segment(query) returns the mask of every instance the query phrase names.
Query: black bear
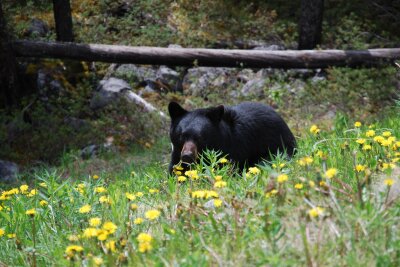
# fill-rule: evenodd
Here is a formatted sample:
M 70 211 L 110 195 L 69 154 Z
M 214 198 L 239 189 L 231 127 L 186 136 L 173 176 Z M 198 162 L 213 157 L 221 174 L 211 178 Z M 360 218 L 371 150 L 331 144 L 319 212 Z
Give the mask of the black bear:
M 169 113 L 171 118 L 170 137 L 172 144 L 172 152 L 171 161 L 169 167 L 169 172 L 172 172 L 173 166 L 181 162 L 189 164 L 195 162 L 199 154 L 205 149 L 221 151 L 226 155 L 242 169 L 247 163 L 250 167 L 263 159 L 269 159 L 271 155 L 286 152 L 289 157 L 293 155 L 296 146 L 296 142 L 294 136 L 285 122 L 271 107 L 260 103 L 250 102 L 246 102 L 230 107 L 221 105 L 216 107 L 207 108 L 188 111 L 183 108 L 176 102 L 171 102 L 168 107 Z

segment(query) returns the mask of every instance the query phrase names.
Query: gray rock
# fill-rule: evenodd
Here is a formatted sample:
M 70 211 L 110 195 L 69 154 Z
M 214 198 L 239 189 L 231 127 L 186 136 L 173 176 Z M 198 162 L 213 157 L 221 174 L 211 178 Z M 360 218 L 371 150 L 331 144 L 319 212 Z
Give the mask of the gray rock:
M 131 89 L 130 85 L 124 80 L 111 77 L 110 79 L 100 81 L 97 91 L 92 98 L 90 104 L 90 109 L 98 109 L 103 108 L 113 102 L 123 93 Z
M 38 19 L 34 18 L 36 19 L 32 19 L 25 34 L 27 35 L 25 36 L 36 37 L 44 37 L 48 34 L 49 30 L 49 28 L 47 24 L 42 20 Z
M 155 77 L 164 83 L 170 90 L 175 91 L 180 91 L 181 78 L 179 73 L 176 71 L 168 67 L 164 66 L 160 66 Z
M 19 172 L 19 168 L 17 164 L 9 161 L 6 161 L 0 160 L 0 182 L 7 183 L 15 183 L 17 180 Z
M 134 83 L 139 83 L 146 80 L 150 80 L 155 81 L 157 78 L 157 71 L 154 67 L 150 66 L 139 66 L 132 64 L 124 64 L 119 66 L 116 70 L 114 74 L 114 76 Z
M 255 96 L 259 97 L 263 96 L 264 92 L 265 85 L 266 83 L 265 79 L 252 79 L 254 80 L 249 80 L 242 88 L 240 91 L 242 95 L 246 97 L 249 96 Z
M 73 117 L 68 117 L 64 118 L 64 123 L 69 126 L 76 131 L 80 131 L 84 129 L 89 127 L 90 125 L 88 121 L 81 119 Z

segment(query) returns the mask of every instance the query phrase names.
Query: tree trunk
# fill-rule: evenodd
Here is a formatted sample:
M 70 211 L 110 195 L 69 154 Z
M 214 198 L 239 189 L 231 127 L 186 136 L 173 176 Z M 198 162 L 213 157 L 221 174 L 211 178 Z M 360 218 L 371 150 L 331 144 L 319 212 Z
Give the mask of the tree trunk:
M 6 20 L 4 16 L 1 1 L 0 4 L 0 107 L 10 107 L 13 105 L 15 105 L 20 92 L 20 85 L 18 81 L 17 68 L 17 64 L 13 49 L 12 48 L 10 29 L 7 26 Z
M 73 36 L 72 20 L 71 11 L 70 1 L 68 0 L 53 0 L 53 7 L 56 29 L 56 37 L 57 41 L 68 42 L 73 42 L 74 39 Z
M 360 66 L 366 67 L 379 65 L 383 63 L 391 63 L 395 60 L 400 59 L 400 48 L 386 49 L 352 50 L 287 50 L 277 51 L 243 50 L 201 49 L 179 48 L 137 47 L 94 44 L 60 43 L 36 41 L 14 41 L 13 48 L 17 56 L 22 57 L 54 58 L 67 59 L 71 59 L 83 61 L 95 61 L 115 63 L 124 63 L 158 65 L 177 66 L 194 66 L 256 68 L 281 68 L 285 69 L 292 68 L 324 68 L 332 66 L 347 66 L 351 67 Z
M 301 0 L 301 7 L 299 25 L 299 43 L 298 48 L 299 50 L 310 49 L 314 49 L 317 45 L 321 43 L 322 24 L 324 4 L 324 0 Z

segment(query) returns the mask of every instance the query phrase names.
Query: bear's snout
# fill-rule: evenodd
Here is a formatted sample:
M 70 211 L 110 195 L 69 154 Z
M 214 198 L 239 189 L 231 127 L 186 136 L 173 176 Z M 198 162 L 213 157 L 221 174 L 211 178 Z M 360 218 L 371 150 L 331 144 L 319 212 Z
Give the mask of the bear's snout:
M 190 164 L 195 162 L 197 158 L 197 148 L 196 144 L 191 141 L 188 141 L 184 143 L 181 153 L 181 160 L 183 163 Z

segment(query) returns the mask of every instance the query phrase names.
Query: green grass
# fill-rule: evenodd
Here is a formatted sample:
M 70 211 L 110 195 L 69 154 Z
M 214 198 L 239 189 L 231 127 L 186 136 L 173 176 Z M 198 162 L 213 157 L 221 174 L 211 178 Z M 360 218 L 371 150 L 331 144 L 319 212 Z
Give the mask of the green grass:
M 398 266 L 400 262 L 399 222 L 400 208 L 396 193 L 399 181 L 398 161 L 400 157 L 399 139 L 400 123 L 397 119 L 397 113 L 393 112 L 372 126 L 376 136 L 367 138 L 368 124 L 357 127 L 345 117 L 338 117 L 330 129 L 321 128 L 316 136 L 305 129 L 299 138 L 299 150 L 291 161 L 279 156 L 272 162 L 259 165 L 256 169 L 237 170 L 229 163 L 220 163 L 221 155 L 213 151 L 206 152 L 200 163 L 191 169 L 195 172 L 186 174 L 186 181 L 179 183 L 176 176 L 167 176 L 166 140 L 162 140 L 149 150 L 141 150 L 129 158 L 122 155 L 107 156 L 100 159 L 81 162 L 72 156 L 65 156 L 62 167 L 38 169 L 27 174 L 28 190 L 11 193 L 9 188 L 3 190 L 1 203 L 0 228 L 5 232 L 0 238 L 0 258 L 2 264 L 14 266 L 27 265 L 81 265 L 96 266 L 95 260 L 101 260 L 105 266 L 125 265 L 132 266 L 142 265 L 151 266 L 171 265 L 188 266 L 254 266 L 259 265 L 282 266 Z M 84 237 L 90 227 L 89 218 L 100 217 L 101 223 L 90 237 Z M 116 231 L 100 231 L 105 222 L 112 222 L 117 227 Z M 374 137 L 389 132 L 383 140 L 398 138 L 390 143 L 373 141 Z M 145 216 L 148 210 L 158 210 L 161 214 L 152 221 Z M 140 233 L 149 233 L 153 240 L 140 243 L 137 238 Z M 372 149 L 365 152 L 357 141 L 363 137 Z M 65 252 L 69 245 L 76 245 L 82 248 L 81 252 Z M 220 176 L 227 185 L 220 188 L 213 186 Z M 338 172 L 331 178 L 326 178 L 326 171 L 333 168 Z M 88 213 L 78 212 L 85 205 L 92 206 Z M 25 215 L 26 211 L 33 208 L 37 211 L 34 216 Z M 359 172 L 355 171 L 356 164 L 367 168 Z M 282 174 L 286 174 L 289 180 L 279 183 Z M 134 200 L 128 200 L 126 193 L 135 194 Z M 141 224 L 134 224 L 136 218 L 144 218 Z M 307 157 L 309 161 L 307 165 L 299 163 Z M 395 183 L 391 186 L 385 185 L 391 178 Z M 106 192 L 97 193 L 99 187 L 104 187 Z M 131 209 L 131 204 L 136 204 L 138 209 Z M 46 205 L 39 204 L 43 200 L 47 201 Z M 98 240 L 102 233 L 105 240 Z M 7 234 L 17 234 L 13 238 Z

